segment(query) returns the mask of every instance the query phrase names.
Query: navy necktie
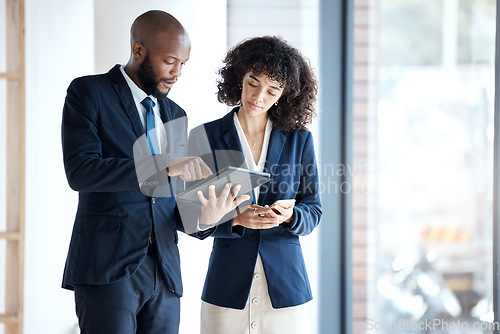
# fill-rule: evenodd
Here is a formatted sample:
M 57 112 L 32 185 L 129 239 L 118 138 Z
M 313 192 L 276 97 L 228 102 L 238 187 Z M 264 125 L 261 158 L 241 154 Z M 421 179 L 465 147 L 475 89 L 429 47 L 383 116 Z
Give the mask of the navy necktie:
M 148 96 L 140 103 L 145 107 L 146 111 L 146 126 L 147 140 L 152 154 L 159 154 L 158 142 L 156 134 L 155 125 L 155 117 L 154 113 L 153 108 L 155 104 Z

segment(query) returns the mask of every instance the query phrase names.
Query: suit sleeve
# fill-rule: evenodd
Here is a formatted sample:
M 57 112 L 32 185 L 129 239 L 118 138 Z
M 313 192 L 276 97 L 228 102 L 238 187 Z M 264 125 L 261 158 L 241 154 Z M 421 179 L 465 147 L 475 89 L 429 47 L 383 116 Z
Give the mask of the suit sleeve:
M 79 78 L 72 82 L 68 89 L 63 111 L 62 124 L 62 142 L 65 171 L 70 187 L 76 191 L 89 192 L 109 192 L 130 190 L 139 188 L 133 158 L 123 158 L 103 157 L 101 148 L 102 143 L 99 134 L 99 101 L 90 80 L 85 78 Z
M 301 170 L 300 183 L 296 197 L 296 204 L 294 208 L 294 213 L 290 222 L 281 225 L 290 232 L 296 235 L 309 235 L 319 223 L 322 214 L 321 203 L 319 193 L 319 181 L 317 164 L 315 157 L 313 140 L 310 132 L 302 152 Z
M 206 230 L 199 230 L 199 218 L 201 214 L 201 203 L 195 203 L 178 198 L 176 200 L 176 204 L 178 219 L 178 229 L 187 234 L 196 238 L 200 239 L 204 239 L 212 234 L 215 228 L 210 228 Z M 187 152 L 187 156 L 199 156 L 198 151 L 192 148 L 196 146 L 193 142 L 196 139 L 192 136 L 193 132 L 192 130 L 189 138 Z M 190 183 L 186 183 L 186 188 L 189 187 Z

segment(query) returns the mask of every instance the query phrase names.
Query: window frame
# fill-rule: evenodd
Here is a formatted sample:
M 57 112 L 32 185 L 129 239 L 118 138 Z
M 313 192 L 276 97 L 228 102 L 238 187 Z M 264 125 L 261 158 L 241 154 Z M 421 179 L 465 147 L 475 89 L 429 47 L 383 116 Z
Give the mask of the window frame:
M 320 0 L 320 89 L 322 93 L 320 97 L 320 152 L 319 156 L 320 166 L 335 166 L 340 165 L 347 166 L 352 162 L 352 109 L 353 57 L 352 53 L 353 37 L 353 2 L 346 0 L 338 1 Z M 320 264 L 319 333 L 352 333 L 352 282 L 351 265 L 352 195 L 348 192 L 322 192 L 323 217 L 320 226 Z M 339 185 L 345 183 L 352 184 L 351 175 L 324 175 L 320 172 L 320 181 L 324 184 L 333 183 Z
M 493 287 L 494 291 L 493 296 L 493 308 L 495 325 L 500 321 L 499 313 L 500 309 L 499 270 L 500 268 L 498 261 L 500 257 L 500 247 L 499 245 L 500 239 L 499 213 L 500 203 L 500 138 L 499 134 L 500 126 L 500 1 L 497 0 L 496 17 L 495 63 L 495 88 L 494 117 L 494 165 L 493 204 L 494 202 L 493 211 L 493 276 Z M 496 328 L 494 333 L 500 333 L 499 329 Z

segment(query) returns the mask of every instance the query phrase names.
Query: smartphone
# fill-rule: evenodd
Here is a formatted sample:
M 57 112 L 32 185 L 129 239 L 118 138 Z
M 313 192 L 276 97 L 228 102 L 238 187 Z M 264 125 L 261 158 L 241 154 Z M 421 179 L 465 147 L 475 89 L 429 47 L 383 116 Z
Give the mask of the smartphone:
M 278 205 L 285 208 L 286 209 L 288 209 L 295 205 L 295 199 L 286 199 L 284 200 L 278 200 L 271 205 L 270 207 L 276 214 L 280 214 L 280 212 L 274 208 L 277 204 Z

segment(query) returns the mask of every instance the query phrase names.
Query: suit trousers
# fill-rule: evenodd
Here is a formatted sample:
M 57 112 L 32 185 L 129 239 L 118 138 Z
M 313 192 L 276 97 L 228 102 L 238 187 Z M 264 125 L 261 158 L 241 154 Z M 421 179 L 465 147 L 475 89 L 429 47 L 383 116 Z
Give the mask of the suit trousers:
M 178 334 L 180 318 L 180 298 L 168 288 L 163 277 L 159 271 L 156 252 L 150 244 L 147 256 L 137 271 L 131 276 L 112 284 L 100 285 L 75 284 L 74 288 L 75 292 L 76 310 L 82 334 Z

